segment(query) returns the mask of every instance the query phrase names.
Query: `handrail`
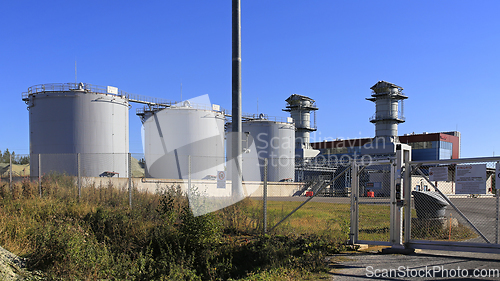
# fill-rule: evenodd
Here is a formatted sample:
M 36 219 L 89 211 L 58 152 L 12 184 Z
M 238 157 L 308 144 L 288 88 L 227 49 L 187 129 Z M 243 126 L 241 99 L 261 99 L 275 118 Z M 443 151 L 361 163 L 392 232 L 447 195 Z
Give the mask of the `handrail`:
M 376 116 L 376 114 L 372 115 L 369 119 L 370 122 L 374 121 L 385 120 L 400 120 L 405 121 L 405 116 L 402 116 L 404 115 L 398 113 L 398 115 L 394 117 L 390 116 Z
M 85 83 L 51 83 L 49 84 L 42 84 L 36 85 L 29 87 L 27 92 L 22 93 L 22 99 L 26 101 L 31 96 L 42 93 L 49 92 L 57 92 L 78 91 L 82 91 L 108 95 L 119 96 L 125 98 L 131 102 L 134 102 L 152 105 L 165 105 L 169 106 L 175 104 L 176 102 L 159 98 L 145 96 L 133 94 L 128 93 L 119 89 L 118 88 L 117 93 L 108 93 L 108 86 L 102 86 Z
M 60 92 L 69 91 L 82 90 L 91 92 L 96 93 L 109 94 L 106 86 L 102 86 L 85 83 L 52 83 L 48 84 L 41 84 L 33 86 L 28 88 L 27 95 L 32 95 L 45 92 Z M 121 90 L 118 90 L 118 94 L 112 94 L 119 96 L 126 96 L 129 94 Z

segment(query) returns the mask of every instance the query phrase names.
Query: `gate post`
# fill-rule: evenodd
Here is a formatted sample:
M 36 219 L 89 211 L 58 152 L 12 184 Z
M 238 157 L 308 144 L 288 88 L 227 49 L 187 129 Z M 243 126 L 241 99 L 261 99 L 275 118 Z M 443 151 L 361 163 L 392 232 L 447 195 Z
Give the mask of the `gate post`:
M 396 159 L 392 160 L 390 165 L 391 177 L 390 209 L 390 238 L 391 248 L 382 250 L 383 252 L 400 253 L 413 253 L 414 249 L 405 249 L 403 242 L 403 206 L 408 204 L 409 201 L 402 200 L 405 189 L 402 188 L 402 184 L 406 185 L 410 181 L 402 181 L 401 173 L 403 166 L 407 163 L 410 158 L 409 154 L 412 148 L 405 144 L 397 144 L 396 153 Z M 405 198 L 409 197 L 409 192 L 405 192 Z M 405 221 L 405 225 L 409 223 L 406 219 Z M 408 218 L 409 213 L 404 216 Z
M 401 220 L 401 208 L 399 205 L 400 200 L 399 199 L 400 193 L 397 192 L 397 186 L 400 186 L 399 179 L 397 184 L 396 181 L 396 177 L 397 165 L 395 161 L 391 161 L 390 168 L 390 240 L 392 248 L 402 248 L 402 243 Z
M 349 243 L 352 245 L 358 242 L 359 227 L 359 204 L 358 206 L 359 198 L 359 188 L 358 167 L 354 159 L 351 164 L 351 211 L 350 224 Z
M 411 237 L 411 171 L 410 160 L 411 156 L 410 151 L 406 150 L 408 151 L 404 151 L 403 159 L 404 163 L 403 189 L 404 203 L 404 238 L 405 248 Z

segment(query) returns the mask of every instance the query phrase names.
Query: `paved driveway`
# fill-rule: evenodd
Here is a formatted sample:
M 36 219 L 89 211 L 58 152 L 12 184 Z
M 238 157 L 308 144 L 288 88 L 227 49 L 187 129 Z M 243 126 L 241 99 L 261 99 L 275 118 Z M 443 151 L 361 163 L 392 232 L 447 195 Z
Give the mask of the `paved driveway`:
M 360 252 L 339 254 L 331 257 L 333 272 L 332 280 L 369 280 L 373 279 L 386 280 L 500 280 L 500 254 L 468 253 L 461 252 L 429 251 L 425 250 L 411 255 L 381 254 L 374 251 L 370 252 Z

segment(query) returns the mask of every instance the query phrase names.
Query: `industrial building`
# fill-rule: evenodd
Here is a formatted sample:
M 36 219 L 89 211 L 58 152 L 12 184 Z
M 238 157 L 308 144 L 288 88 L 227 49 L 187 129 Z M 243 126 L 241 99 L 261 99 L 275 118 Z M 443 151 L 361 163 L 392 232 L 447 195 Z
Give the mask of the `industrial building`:
M 355 156 L 370 155 L 373 157 L 394 157 L 396 152 L 397 144 L 409 144 L 409 142 L 403 141 L 398 136 L 398 124 L 405 122 L 405 118 L 403 112 L 403 100 L 409 98 L 402 93 L 403 88 L 392 83 L 384 81 L 380 81 L 371 87 L 372 93 L 371 97 L 366 99 L 375 103 L 375 114 L 368 120 L 375 125 L 375 137 L 360 139 L 327 141 L 312 143 L 306 147 L 315 151 L 322 157 L 335 155 L 340 157 L 344 155 L 349 156 Z M 297 113 L 291 116 L 297 124 L 296 116 L 301 116 Z M 296 111 L 301 111 L 301 107 L 290 107 Z M 412 149 L 410 144 L 407 149 Z M 309 134 L 306 139 L 309 140 Z M 299 157 L 301 155 L 295 154 Z
M 384 81 L 379 81 L 371 87 L 372 93 L 371 97 L 366 99 L 375 103 L 375 114 L 368 120 L 375 124 L 375 137 L 363 139 L 325 142 L 303 145 L 304 148 L 316 152 L 311 160 L 307 160 L 307 153 L 296 153 L 296 156 L 306 158 L 296 166 L 296 181 L 308 181 L 312 183 L 303 190 L 315 193 L 319 190 L 323 190 L 323 195 L 330 196 L 341 194 L 347 195 L 350 187 L 349 173 L 344 173 L 345 177 L 334 181 L 335 176 L 347 169 L 344 162 L 350 159 L 360 159 L 364 156 L 369 156 L 370 161 L 378 159 L 394 159 L 397 166 L 402 164 L 402 156 L 405 152 L 411 153 L 412 147 L 406 143 L 402 143 L 397 135 L 399 124 L 405 122 L 403 111 L 403 101 L 408 98 L 402 91 L 403 87 Z M 367 175 L 362 183 L 377 183 L 381 184 L 377 189 L 378 196 L 387 196 L 390 187 L 381 183 L 386 181 L 389 174 L 389 167 L 385 165 L 374 165 L 364 171 Z M 289 105 L 285 111 L 289 111 L 296 124 L 302 122 L 299 118 L 307 120 L 309 112 L 317 107 L 306 106 L 299 103 L 313 99 L 301 96 L 287 98 Z M 297 131 L 296 138 L 309 139 L 309 130 Z M 302 117 L 305 113 L 307 117 Z
M 460 132 L 454 131 L 450 132 L 429 133 L 425 132 L 420 134 L 405 134 L 398 137 L 400 143 L 407 144 L 412 148 L 412 160 L 418 161 L 431 160 L 456 159 L 460 159 Z M 360 139 L 350 139 L 316 142 L 310 145 L 315 149 L 320 150 L 321 155 L 328 156 L 335 155 L 339 157 L 343 155 L 348 155 L 354 157 L 354 155 L 360 156 L 362 151 L 367 151 L 367 149 L 372 148 L 372 144 L 373 138 L 362 138 Z
M 128 116 L 129 104 L 133 102 L 147 104 L 136 112 L 143 124 L 145 171 L 146 177 L 169 179 L 186 179 L 188 174 L 192 180 L 215 179 L 216 172 L 226 170 L 226 153 L 232 145 L 224 139 L 231 130 L 231 116 L 217 105 L 196 104 L 186 101 L 175 103 L 157 99 L 138 98 L 112 87 L 104 87 L 81 83 L 39 85 L 31 87 L 22 96 L 28 106 L 30 117 L 30 131 L 31 175 L 35 176 L 46 171 L 55 171 L 76 176 L 78 165 L 85 176 L 97 177 L 107 173 L 121 177 L 129 176 Z M 267 158 L 272 162 L 268 164 L 268 181 L 307 181 L 315 178 L 334 189 L 335 184 L 327 181 L 341 171 L 341 163 L 318 161 L 328 156 L 358 156 L 369 155 L 374 159 L 396 158 L 398 149 L 410 151 L 413 160 L 456 159 L 460 157 L 460 132 L 431 133 L 398 135 L 398 125 L 404 122 L 403 101 L 409 98 L 402 92 L 403 87 L 384 81 L 379 81 L 371 88 L 372 94 L 367 100 L 375 103 L 375 114 L 368 120 L 375 125 L 375 138 L 327 141 L 310 143 L 310 133 L 317 130 L 315 114 L 318 108 L 314 99 L 306 96 L 294 94 L 287 98 L 285 110 L 291 117 L 278 119 L 263 114 L 244 116 L 242 124 L 244 169 L 253 171 L 244 175 L 247 181 L 263 181 L 263 159 Z M 342 183 L 338 188 L 345 188 L 346 184 Z M 40 172 L 39 165 L 45 168 Z
M 460 157 L 460 133 L 455 131 L 451 132 L 413 134 L 405 134 L 402 136 L 398 136 L 398 125 L 405 122 L 403 107 L 403 101 L 409 98 L 403 94 L 403 88 L 392 83 L 384 81 L 380 81 L 371 87 L 372 93 L 371 97 L 365 99 L 375 103 L 376 113 L 368 120 L 375 125 L 375 138 L 347 139 L 339 139 L 330 141 L 316 142 L 311 144 L 312 148 L 320 150 L 322 156 L 327 157 L 335 156 L 340 158 L 345 155 L 351 157 L 359 157 L 363 155 L 383 156 L 393 154 L 395 150 L 394 144 L 405 144 L 410 147 L 412 160 L 424 160 L 457 159 Z

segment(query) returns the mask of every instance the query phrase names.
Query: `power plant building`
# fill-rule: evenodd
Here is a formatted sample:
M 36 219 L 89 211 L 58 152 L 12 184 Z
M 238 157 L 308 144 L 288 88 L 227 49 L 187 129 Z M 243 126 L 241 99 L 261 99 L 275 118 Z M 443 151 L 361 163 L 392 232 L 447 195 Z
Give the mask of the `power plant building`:
M 408 144 L 411 148 L 412 159 L 416 161 L 452 159 L 456 159 L 460 158 L 460 132 L 441 132 L 438 133 L 406 134 L 398 137 L 400 142 L 404 144 Z M 372 147 L 373 138 L 364 138 L 360 139 L 351 139 L 327 141 L 312 143 L 312 147 L 321 151 L 321 154 L 325 156 L 332 155 L 336 155 L 339 157 L 343 155 L 353 156 L 355 155 L 360 156 L 363 151 Z M 376 145 L 373 145 L 373 149 L 375 149 Z
M 326 156 L 333 156 L 340 157 L 344 155 L 352 157 L 366 155 L 380 156 L 394 154 L 396 148 L 395 144 L 407 144 L 411 149 L 411 159 L 416 161 L 425 160 L 456 159 L 460 157 L 460 132 L 452 132 L 413 134 L 406 134 L 402 136 L 398 136 L 398 124 L 405 122 L 403 107 L 403 100 L 409 98 L 402 93 L 403 88 L 392 83 L 384 81 L 378 81 L 375 85 L 371 87 L 372 95 L 367 100 L 375 103 L 376 107 L 376 113 L 368 120 L 375 125 L 375 138 L 352 139 L 327 141 L 312 143 L 312 147 L 321 151 L 321 155 Z

